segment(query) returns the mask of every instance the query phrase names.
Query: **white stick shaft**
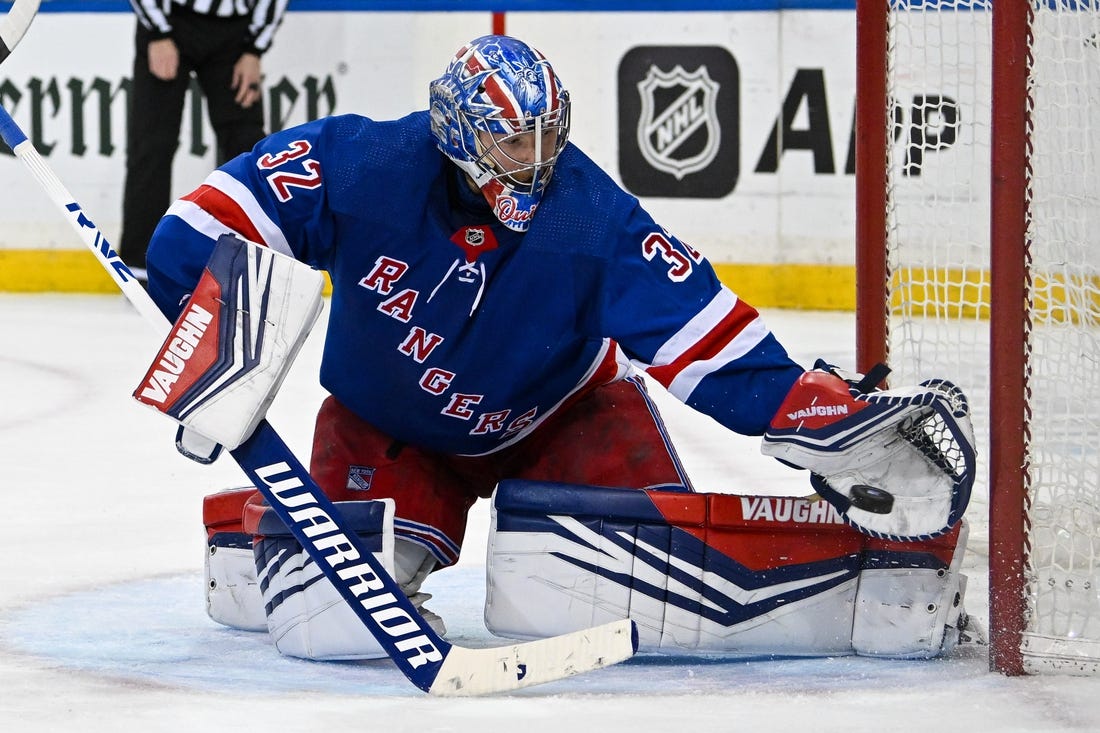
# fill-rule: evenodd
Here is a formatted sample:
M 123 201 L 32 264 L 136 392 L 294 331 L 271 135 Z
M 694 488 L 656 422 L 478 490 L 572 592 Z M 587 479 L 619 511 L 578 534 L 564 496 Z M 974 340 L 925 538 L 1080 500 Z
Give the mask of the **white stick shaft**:
M 40 4 L 40 0 L 16 0 L 11 8 L 0 21 L 0 62 L 4 61 L 22 38 L 34 17 Z
M 0 137 L 26 166 L 48 196 L 61 211 L 84 243 L 93 252 L 127 298 L 145 319 L 163 334 L 167 333 L 170 323 L 160 311 L 129 269 L 95 225 L 85 214 L 75 199 L 44 161 L 27 137 L 4 108 L 0 105 Z M 40 0 L 15 0 L 13 6 L 0 20 L 0 62 L 3 62 L 23 37 L 38 11 Z
M 72 195 L 64 186 L 4 109 L 0 106 L 0 133 L 16 155 L 25 165 L 85 244 L 96 256 L 126 297 L 142 316 L 162 334 L 166 334 L 170 323 L 160 311 L 129 269 L 95 225 L 85 214 Z

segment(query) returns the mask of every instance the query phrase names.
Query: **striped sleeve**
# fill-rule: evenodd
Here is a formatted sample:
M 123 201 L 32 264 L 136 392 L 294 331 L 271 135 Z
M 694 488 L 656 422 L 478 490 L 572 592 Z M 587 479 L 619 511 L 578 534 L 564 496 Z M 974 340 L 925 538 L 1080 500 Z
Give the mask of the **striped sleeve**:
M 131 5 L 140 23 L 147 29 L 159 35 L 167 37 L 173 29 L 164 3 L 160 0 L 130 0 Z
M 681 401 L 688 401 L 700 381 L 706 377 L 722 370 L 756 348 L 770 333 L 756 310 L 733 294 L 728 288 L 722 287 L 711 302 L 684 327 L 670 338 L 658 351 L 652 363 L 642 365 L 649 374 Z
M 166 214 L 180 218 L 197 232 L 215 240 L 229 231 L 244 239 L 267 246 L 285 255 L 295 256 L 284 234 L 277 223 L 268 216 L 252 191 L 233 176 L 219 169 L 213 172 L 199 188 L 175 202 Z
M 256 0 L 252 11 L 249 31 L 252 49 L 257 55 L 261 55 L 271 48 L 274 38 L 275 32 L 283 21 L 289 0 Z

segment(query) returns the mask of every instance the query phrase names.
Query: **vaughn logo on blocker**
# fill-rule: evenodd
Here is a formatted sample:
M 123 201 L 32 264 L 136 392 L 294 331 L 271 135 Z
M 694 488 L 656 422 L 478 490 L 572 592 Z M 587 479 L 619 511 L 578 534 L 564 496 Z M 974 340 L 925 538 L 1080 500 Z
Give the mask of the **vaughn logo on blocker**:
M 669 47 L 647 46 L 631 49 L 620 62 L 618 85 L 619 109 L 619 170 L 626 188 L 637 195 L 695 198 L 717 198 L 729 194 L 735 187 L 739 171 L 738 69 L 732 56 L 722 47 Z

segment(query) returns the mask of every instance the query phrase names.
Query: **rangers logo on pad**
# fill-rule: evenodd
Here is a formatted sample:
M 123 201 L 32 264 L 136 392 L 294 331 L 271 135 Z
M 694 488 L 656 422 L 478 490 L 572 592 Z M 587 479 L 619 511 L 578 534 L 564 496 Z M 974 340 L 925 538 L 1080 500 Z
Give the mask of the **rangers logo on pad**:
M 353 465 L 349 467 L 346 489 L 351 490 L 364 491 L 368 491 L 371 487 L 372 480 L 375 469 L 371 467 L 357 466 Z

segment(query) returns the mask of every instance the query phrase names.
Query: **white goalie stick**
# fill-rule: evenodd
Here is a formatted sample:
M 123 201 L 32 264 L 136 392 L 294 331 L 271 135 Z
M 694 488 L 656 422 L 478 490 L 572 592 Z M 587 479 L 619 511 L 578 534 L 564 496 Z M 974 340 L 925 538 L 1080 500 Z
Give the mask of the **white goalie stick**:
M 637 649 L 638 635 L 634 623 L 627 619 L 555 637 L 500 647 L 474 649 L 452 645 L 434 632 L 376 558 L 369 552 L 271 426 L 262 420 L 253 435 L 230 454 L 408 679 L 427 693 L 448 696 L 490 694 L 518 689 L 597 669 L 631 658 Z M 171 325 L 118 255 L 51 170 L 5 109 L 0 105 L 0 137 L 22 161 L 136 309 L 164 337 Z M 37 11 L 40 0 L 17 0 L 0 22 L 0 61 L 7 57 L 25 33 Z
M 0 64 L 4 61 L 22 38 L 38 10 L 41 0 L 16 0 L 12 7 L 0 23 Z

